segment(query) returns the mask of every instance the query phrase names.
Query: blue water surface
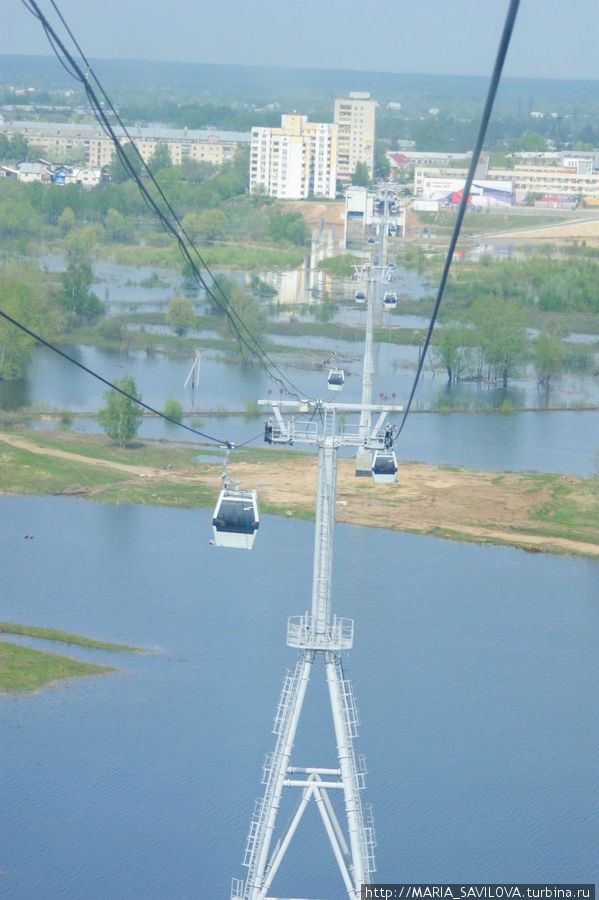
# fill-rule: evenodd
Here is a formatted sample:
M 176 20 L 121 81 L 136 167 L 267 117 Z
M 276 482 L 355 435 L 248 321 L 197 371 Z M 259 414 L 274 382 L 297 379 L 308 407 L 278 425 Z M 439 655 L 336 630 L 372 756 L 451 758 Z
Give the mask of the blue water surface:
M 220 550 L 208 545 L 210 512 L 129 505 L 113 506 L 66 498 L 0 496 L 0 619 L 57 628 L 142 647 L 150 652 L 133 655 L 50 645 L 64 653 L 117 667 L 113 674 L 66 681 L 30 694 L 2 697 L 2 896 L 12 900 L 98 900 L 227 898 L 231 876 L 244 877 L 242 857 L 254 800 L 261 795 L 261 764 L 275 743 L 271 730 L 285 670 L 295 664 L 295 652 L 285 646 L 286 619 L 311 607 L 313 523 L 264 516 L 253 552 Z M 527 554 L 513 549 L 456 544 L 432 538 L 339 524 L 335 533 L 333 611 L 356 619 L 355 648 L 344 656 L 345 673 L 352 678 L 362 718 L 358 746 L 368 763 L 366 799 L 375 805 L 378 882 L 595 882 L 599 874 L 598 698 L 599 564 L 587 560 Z M 308 809 L 271 890 L 272 896 L 341 899 L 346 895 L 316 809 Z M 337 761 L 322 665 L 316 663 L 291 760 L 296 765 L 335 766 Z M 279 819 L 286 823 L 294 797 L 288 796 Z

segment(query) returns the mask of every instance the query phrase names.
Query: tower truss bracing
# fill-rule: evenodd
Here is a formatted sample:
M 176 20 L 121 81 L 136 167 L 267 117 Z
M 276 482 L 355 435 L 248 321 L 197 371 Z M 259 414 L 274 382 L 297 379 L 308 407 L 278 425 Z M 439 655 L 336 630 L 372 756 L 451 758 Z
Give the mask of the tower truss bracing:
M 375 867 L 375 840 L 372 811 L 362 798 L 365 785 L 366 768 L 364 758 L 357 753 L 358 714 L 352 685 L 342 669 L 341 651 L 352 649 L 354 633 L 353 620 L 331 614 L 331 587 L 338 452 L 341 446 L 365 447 L 371 452 L 385 446 L 384 419 L 389 411 L 399 412 L 403 407 L 367 405 L 367 411 L 379 413 L 376 425 L 338 426 L 338 412 L 363 413 L 363 404 L 338 404 L 304 401 L 260 401 L 262 405 L 271 407 L 274 417 L 266 424 L 265 437 L 271 443 L 304 443 L 318 446 L 318 470 L 311 611 L 288 619 L 287 644 L 299 651 L 295 667 L 286 673 L 274 722 L 275 746 L 265 759 L 263 770 L 264 795 L 256 801 L 250 825 L 243 861 L 248 871 L 245 879 L 232 879 L 231 900 L 267 900 L 275 877 L 306 809 L 314 801 L 333 852 L 347 896 L 352 900 L 359 900 L 361 884 L 371 882 Z M 324 663 L 338 758 L 334 765 L 297 766 L 291 764 L 292 751 L 303 705 L 315 661 L 319 655 Z M 283 796 L 288 789 L 297 792 L 297 801 L 290 822 L 277 833 L 277 819 Z M 329 796 L 331 791 L 342 794 L 345 814 L 344 825 L 340 822 Z M 286 412 L 312 413 L 309 419 L 283 418 Z M 320 412 L 321 424 L 314 423 L 314 411 Z

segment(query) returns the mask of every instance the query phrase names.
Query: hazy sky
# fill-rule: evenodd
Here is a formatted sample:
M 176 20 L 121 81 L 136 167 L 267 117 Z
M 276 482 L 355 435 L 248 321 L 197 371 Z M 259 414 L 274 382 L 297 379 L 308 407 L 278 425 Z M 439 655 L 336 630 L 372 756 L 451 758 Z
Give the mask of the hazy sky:
M 366 70 L 409 73 L 486 75 L 490 74 L 509 0 L 315 0 L 183 0 L 55 0 L 88 58 L 152 59 L 191 62 Z M 599 0 L 522 0 L 504 75 L 510 76 L 599 79 Z M 0 0 L 2 15 L 0 53 L 49 54 L 48 45 L 38 22 L 27 12 L 19 0 Z M 36 0 L 41 9 L 54 22 L 50 0 Z

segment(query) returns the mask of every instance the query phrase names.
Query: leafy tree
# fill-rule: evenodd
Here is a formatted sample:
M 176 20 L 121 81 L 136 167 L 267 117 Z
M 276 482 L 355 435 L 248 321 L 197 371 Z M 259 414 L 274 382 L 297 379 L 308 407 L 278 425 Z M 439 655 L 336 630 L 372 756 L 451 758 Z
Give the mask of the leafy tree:
M 10 264 L 0 268 L 0 293 L 2 310 L 16 320 L 33 330 L 37 328 L 43 311 L 41 297 L 34 287 L 22 281 L 17 271 Z M 0 379 L 11 380 L 24 376 L 33 351 L 35 340 L 4 318 L 0 318 Z
M 442 152 L 453 146 L 453 142 L 445 121 L 437 116 L 431 116 L 419 121 L 414 130 L 414 135 L 413 135 L 417 150 Z
M 191 240 L 195 242 L 199 238 L 200 232 L 200 217 L 198 213 L 194 212 L 188 212 L 183 217 L 182 222 L 182 226 L 185 232 L 190 236 Z
M 523 309 L 516 301 L 509 299 L 493 298 L 485 301 L 478 301 L 473 304 L 473 315 L 475 327 L 475 339 L 481 355 L 481 362 L 487 366 L 490 377 L 501 379 L 504 388 L 507 387 L 508 379 L 516 367 L 524 362 L 527 356 L 526 317 Z
M 238 285 L 235 279 L 229 276 L 217 275 L 214 280 L 214 283 L 211 290 L 211 295 L 208 299 L 209 303 L 209 310 L 211 314 L 219 316 L 226 316 L 226 307 L 229 299 L 237 289 Z
M 181 422 L 183 415 L 183 408 L 181 403 L 172 396 L 170 394 L 166 400 L 164 409 L 163 411 L 165 415 L 177 422 Z
M 317 264 L 317 268 L 325 271 L 330 275 L 339 278 L 350 278 L 354 273 L 354 267 L 358 265 L 360 261 L 357 257 L 346 254 L 340 254 L 335 256 L 327 257 Z
M 184 158 L 179 166 L 183 180 L 196 184 L 200 184 L 215 173 L 216 170 L 214 165 L 208 162 L 198 161 L 187 158 Z M 248 163 L 248 171 L 249 169 L 249 161 Z
M 226 214 L 219 209 L 208 209 L 199 214 L 194 212 L 187 213 L 183 218 L 182 224 L 184 229 L 194 241 L 200 239 L 212 242 L 215 240 L 222 240 L 226 235 L 228 220 Z
M 227 316 L 226 326 L 230 334 L 238 338 L 238 328 L 244 338 L 248 337 L 246 328 L 260 341 L 266 333 L 267 321 L 267 316 L 261 308 L 257 299 L 246 287 L 239 284 L 235 279 L 225 276 L 221 276 L 216 279 L 220 290 L 215 286 L 212 292 L 217 299 L 222 301 L 222 305 L 232 311 L 228 316 L 226 309 L 219 307 L 211 300 L 211 310 L 220 316 Z M 251 352 L 239 342 L 238 347 L 239 355 L 246 360 Z M 243 322 L 245 329 L 240 327 L 239 320 Z
M 104 225 L 109 239 L 116 242 L 121 241 L 123 242 L 132 240 L 134 235 L 134 227 L 132 221 L 123 215 L 116 209 L 110 208 L 106 215 Z
M 236 314 L 234 321 L 237 322 L 240 318 L 246 327 L 257 340 L 262 340 L 266 332 L 267 322 L 267 318 L 266 314 L 260 307 L 258 300 L 243 286 L 235 282 L 235 286 L 229 298 L 229 303 Z M 229 320 L 232 332 L 236 334 L 235 328 L 231 326 L 231 320 Z
M 265 297 L 275 297 L 278 293 L 277 289 L 271 286 L 257 275 L 253 273 L 250 278 L 250 289 L 255 295 Z
M 210 209 L 202 212 L 198 218 L 198 230 L 201 237 L 208 242 L 212 242 L 216 240 L 221 240 L 225 239 L 228 222 L 225 213 L 218 209 Z
M 109 437 L 123 446 L 137 435 L 143 417 L 142 408 L 131 397 L 141 401 L 141 396 L 137 391 L 134 379 L 131 375 L 126 375 L 121 379 L 115 382 L 115 386 L 130 395 L 130 398 L 113 389 L 104 392 L 104 398 L 105 406 L 98 411 L 97 420 Z
M 547 140 L 541 135 L 535 132 L 524 132 L 518 137 L 509 141 L 509 149 L 513 152 L 543 152 L 547 150 Z
M 104 232 L 102 224 L 86 225 L 80 229 L 73 229 L 67 236 L 65 240 L 65 246 L 69 254 L 80 258 L 89 256 L 93 253 L 97 243 L 102 243 Z
M 8 161 L 21 161 L 28 158 L 28 140 L 21 134 L 17 134 L 11 137 L 3 134 L 0 137 L 0 159 Z
M 58 218 L 58 224 L 64 234 L 71 230 L 75 225 L 75 216 L 71 207 L 66 207 Z
M 543 387 L 549 393 L 551 379 L 559 376 L 564 368 L 565 360 L 565 350 L 563 342 L 559 334 L 554 330 L 543 330 L 539 336 L 533 341 L 533 362 L 539 387 Z
M 105 312 L 105 305 L 90 289 L 93 279 L 93 270 L 88 261 L 70 261 L 66 270 L 61 277 L 63 287 L 57 298 L 59 302 L 69 315 L 69 331 L 80 322 L 92 322 Z
M 438 330 L 435 334 L 433 349 L 436 361 L 446 369 L 449 383 L 459 381 L 468 365 L 470 364 L 472 355 L 471 342 L 471 334 L 468 330 L 454 326 L 448 326 Z
M 377 179 L 388 180 L 390 173 L 390 164 L 386 155 L 390 142 L 377 140 L 375 143 L 375 157 L 374 174 Z
M 32 234 L 41 228 L 42 221 L 39 215 L 27 200 L 20 200 L 9 198 L 0 205 L 0 233 L 13 237 Z
M 120 184 L 132 178 L 130 170 L 121 162 L 120 156 L 115 150 L 111 162 L 108 168 L 108 171 L 112 182 L 116 184 Z M 132 144 L 129 142 L 121 146 L 122 151 L 133 171 L 138 174 L 142 171 L 143 165 L 136 150 Z
M 508 168 L 513 169 L 515 164 L 513 157 L 504 150 L 495 150 L 490 154 L 489 161 L 490 167 Z
M 171 158 L 167 144 L 163 143 L 158 143 L 155 148 L 152 155 L 148 161 L 147 166 L 151 173 L 155 174 L 157 171 L 172 167 Z
M 324 324 L 328 323 L 333 317 L 337 309 L 337 305 L 331 300 L 330 296 L 325 295 L 320 303 L 317 304 L 313 313 L 316 320 Z
M 351 179 L 352 185 L 359 186 L 369 187 L 371 184 L 368 167 L 362 162 L 358 161 Z
M 180 336 L 184 335 L 190 329 L 197 325 L 197 317 L 194 312 L 192 304 L 188 298 L 178 296 L 171 299 L 166 316 L 167 324 Z
M 301 213 L 295 212 L 283 213 L 279 211 L 275 211 L 269 221 L 268 229 L 270 237 L 277 242 L 288 241 L 297 245 L 303 245 L 308 239 L 310 234 L 310 230 Z
M 239 179 L 241 189 L 245 192 L 249 189 L 250 150 L 249 146 L 238 145 L 236 152 L 231 164 L 234 171 Z

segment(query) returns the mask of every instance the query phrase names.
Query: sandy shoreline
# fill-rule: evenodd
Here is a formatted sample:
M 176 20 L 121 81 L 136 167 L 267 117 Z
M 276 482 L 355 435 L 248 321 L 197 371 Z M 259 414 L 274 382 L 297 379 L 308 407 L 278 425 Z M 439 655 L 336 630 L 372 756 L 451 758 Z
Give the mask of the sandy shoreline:
M 552 505 L 557 491 L 566 491 L 580 506 L 597 504 L 597 494 L 589 492 L 584 479 L 573 475 L 549 476 L 479 471 L 414 463 L 400 464 L 396 484 L 374 484 L 370 478 L 356 478 L 354 460 L 339 459 L 336 516 L 337 521 L 397 530 L 430 534 L 482 543 L 504 543 L 534 552 L 572 553 L 599 559 L 599 530 L 589 525 L 565 528 L 537 517 L 538 511 Z M 257 488 L 262 507 L 283 514 L 310 516 L 314 514 L 317 471 L 317 457 L 287 457 L 281 452 L 274 466 L 265 461 L 246 462 L 233 459 L 228 465 L 228 475 L 246 489 Z M 170 469 L 128 464 L 41 446 L 26 437 L 13 433 L 0 433 L 0 443 L 44 456 L 64 459 L 80 465 L 99 467 L 131 476 L 131 483 L 180 485 L 182 490 L 196 484 L 214 492 L 219 482 L 220 468 L 214 465 L 177 465 Z M 64 486 L 63 495 L 98 496 L 107 489 L 105 485 L 75 491 L 72 485 Z

